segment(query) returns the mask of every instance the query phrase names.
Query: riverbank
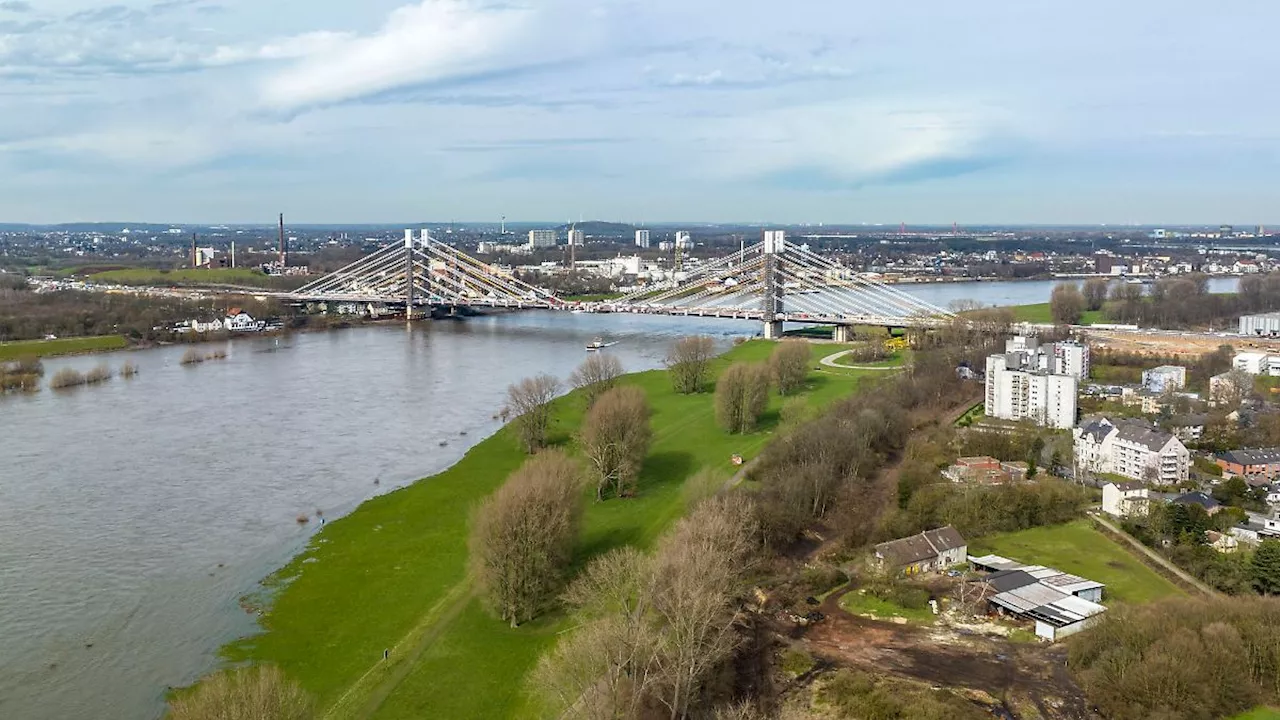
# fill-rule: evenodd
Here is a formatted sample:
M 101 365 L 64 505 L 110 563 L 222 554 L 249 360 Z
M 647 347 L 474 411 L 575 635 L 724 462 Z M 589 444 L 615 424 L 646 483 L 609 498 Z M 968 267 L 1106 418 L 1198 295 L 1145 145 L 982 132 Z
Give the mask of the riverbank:
M 514 630 L 488 615 L 473 597 L 467 575 L 467 531 L 471 508 L 499 485 L 525 458 L 510 427 L 504 427 L 444 472 L 364 503 L 349 516 L 328 524 L 299 556 L 266 582 L 271 598 L 261 617 L 264 633 L 229 646 L 224 653 L 229 659 L 276 663 L 316 697 L 323 716 L 336 718 L 503 717 L 518 715 L 525 702 L 523 678 L 562 628 L 562 618 L 547 618 Z M 783 399 L 772 397 L 760 432 L 732 437 L 716 427 L 712 393 L 688 396 L 674 394 L 665 370 L 626 375 L 620 382 L 642 388 L 651 403 L 654 443 L 641 473 L 637 498 L 588 504 L 576 553 L 577 564 L 622 544 L 647 548 L 684 510 L 683 481 L 705 469 L 729 479 L 734 453 L 749 460 L 758 454 L 779 422 Z M 815 409 L 853 392 L 871 373 L 833 373 L 810 372 L 804 401 Z M 585 401 L 578 392 L 556 400 L 551 428 L 554 442 L 572 450 L 572 436 L 581 422 Z M 774 343 L 755 341 L 738 345 L 715 362 L 716 374 L 734 361 L 767 359 Z M 812 366 L 834 348 L 814 348 Z
M 103 352 L 124 349 L 129 346 L 126 338 L 120 335 L 75 337 L 44 340 L 31 340 L 0 343 L 0 361 L 8 361 L 33 357 L 37 358 Z

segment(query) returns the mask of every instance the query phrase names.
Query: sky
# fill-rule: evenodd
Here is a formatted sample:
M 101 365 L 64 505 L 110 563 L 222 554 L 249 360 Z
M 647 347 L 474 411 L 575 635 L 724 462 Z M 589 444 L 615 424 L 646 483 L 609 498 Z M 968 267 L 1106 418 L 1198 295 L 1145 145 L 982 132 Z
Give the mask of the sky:
M 146 0 L 113 4 L 99 0 L 0 0 L 0 222 L 142 221 L 203 223 L 270 222 L 278 211 L 299 223 L 601 219 L 634 223 L 676 221 L 787 223 L 977 223 L 1254 224 L 1280 221 L 1280 55 L 1274 40 L 1280 5 L 1256 1 L 918 0 L 908 3 L 789 0 Z

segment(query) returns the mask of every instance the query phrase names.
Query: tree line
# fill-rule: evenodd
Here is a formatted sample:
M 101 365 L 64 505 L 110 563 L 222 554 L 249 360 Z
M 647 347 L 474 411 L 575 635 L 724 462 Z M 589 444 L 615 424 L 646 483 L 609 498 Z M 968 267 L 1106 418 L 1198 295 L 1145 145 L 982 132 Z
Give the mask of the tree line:
M 1084 312 L 1101 310 L 1108 322 L 1166 328 L 1192 328 L 1233 323 L 1240 315 L 1280 309 L 1280 274 L 1245 275 L 1240 280 L 1238 292 L 1234 294 L 1209 293 L 1207 275 L 1197 273 L 1163 278 L 1149 284 L 1122 283 L 1112 287 L 1109 279 L 1094 278 L 1085 282 L 1082 288 L 1071 282 L 1057 286 L 1051 296 L 1051 313 L 1055 322 L 1062 324 L 1077 324 Z

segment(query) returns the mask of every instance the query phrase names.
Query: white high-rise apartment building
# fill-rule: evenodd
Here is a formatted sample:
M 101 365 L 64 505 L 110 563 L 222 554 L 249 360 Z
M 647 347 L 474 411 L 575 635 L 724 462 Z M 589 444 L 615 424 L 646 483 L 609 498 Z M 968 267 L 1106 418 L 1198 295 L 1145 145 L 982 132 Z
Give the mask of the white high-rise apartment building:
M 1090 355 L 1088 345 L 1075 341 L 1063 341 L 1052 344 L 1052 363 L 1049 369 L 1053 374 L 1068 375 L 1082 381 L 1088 377 L 1090 368 Z
M 650 231 L 646 229 L 635 230 L 635 245 L 640 248 L 647 249 L 651 247 L 650 235 Z
M 676 234 L 675 245 L 677 248 L 686 249 L 692 246 L 692 242 L 690 233 L 686 231 L 678 231 Z
M 989 356 L 987 361 L 985 413 L 991 417 L 1018 421 L 1029 420 L 1041 425 L 1064 429 L 1073 427 L 1076 421 L 1078 381 L 1074 376 L 1052 374 L 1023 363 L 1026 356 L 1018 353 Z
M 557 245 L 557 232 L 551 228 L 546 230 L 530 230 L 528 234 L 528 246 L 531 248 L 538 248 L 553 247 Z
M 568 231 L 568 245 L 581 246 L 585 245 L 585 236 L 583 232 L 575 228 Z

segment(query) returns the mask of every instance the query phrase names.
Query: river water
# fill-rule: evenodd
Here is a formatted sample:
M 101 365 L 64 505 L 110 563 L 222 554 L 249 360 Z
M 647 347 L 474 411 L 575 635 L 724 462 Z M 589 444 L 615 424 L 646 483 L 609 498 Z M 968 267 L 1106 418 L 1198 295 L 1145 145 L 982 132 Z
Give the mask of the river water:
M 200 347 L 205 353 L 224 348 L 228 357 L 191 367 L 179 365 L 186 346 L 49 360 L 45 371 L 135 362 L 141 374 L 92 387 L 0 398 L 0 718 L 20 720 L 130 719 L 160 716 L 166 687 L 185 685 L 217 665 L 216 648 L 256 628 L 237 600 L 305 545 L 320 523 L 297 524 L 298 514 L 336 518 L 371 497 L 447 468 L 500 424 L 495 418 L 509 383 L 544 371 L 564 378 L 585 357 L 584 344 L 599 335 L 620 343 L 612 349 L 629 371 L 658 367 L 668 344 L 677 336 L 711 334 L 727 346 L 733 337 L 757 334 L 757 325 L 731 320 L 529 312 L 413 325 L 371 326 L 336 332 L 247 339 Z M 902 287 L 939 306 L 963 297 L 994 305 L 1047 302 L 1051 282 L 991 282 Z

